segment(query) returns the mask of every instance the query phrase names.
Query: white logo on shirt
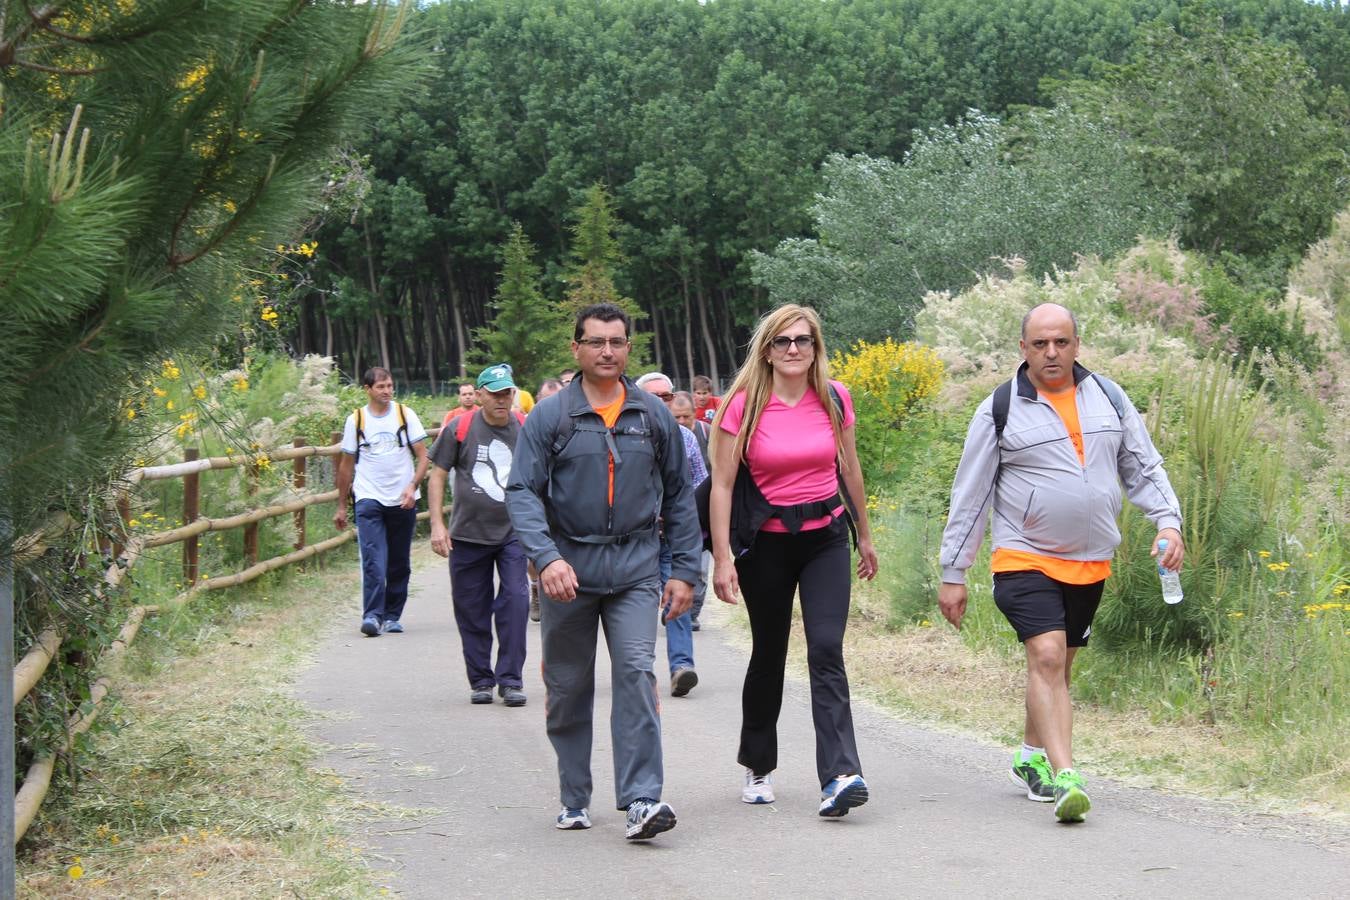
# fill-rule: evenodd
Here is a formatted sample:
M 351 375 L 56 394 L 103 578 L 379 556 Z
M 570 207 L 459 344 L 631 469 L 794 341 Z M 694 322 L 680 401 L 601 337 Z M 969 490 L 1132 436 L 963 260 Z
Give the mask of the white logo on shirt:
M 475 486 L 496 502 L 503 502 L 505 498 L 504 488 L 509 478 L 512 457 L 510 449 L 501 441 L 495 438 L 486 446 L 480 444 L 477 448 L 477 459 L 472 470 L 472 476 Z

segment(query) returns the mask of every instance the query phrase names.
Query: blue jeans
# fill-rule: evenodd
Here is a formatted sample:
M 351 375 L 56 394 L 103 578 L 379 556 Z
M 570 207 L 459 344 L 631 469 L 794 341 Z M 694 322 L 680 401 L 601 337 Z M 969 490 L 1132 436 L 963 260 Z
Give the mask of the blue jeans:
M 404 509 L 398 506 L 385 506 L 375 500 L 367 499 L 355 503 L 355 518 L 363 582 L 363 618 L 372 618 L 382 622 L 399 620 L 406 602 L 411 568 L 410 559 L 411 546 L 416 523 L 417 509 Z
M 688 611 L 676 618 L 668 621 L 664 618 L 665 610 L 661 609 L 661 621 L 666 627 L 666 639 L 669 667 L 672 675 L 680 669 L 694 668 L 692 628 L 692 614 Z M 669 544 L 663 537 L 660 544 L 659 561 L 659 579 L 663 589 L 672 574 L 672 552 Z
M 522 670 L 525 662 L 529 599 L 524 551 L 519 541 L 514 536 L 501 545 L 485 545 L 455 539 L 449 560 L 454 614 L 462 645 L 470 688 L 523 687 Z M 495 670 L 491 661 L 494 623 L 498 644 Z M 494 595 L 494 568 L 499 576 L 500 586 Z

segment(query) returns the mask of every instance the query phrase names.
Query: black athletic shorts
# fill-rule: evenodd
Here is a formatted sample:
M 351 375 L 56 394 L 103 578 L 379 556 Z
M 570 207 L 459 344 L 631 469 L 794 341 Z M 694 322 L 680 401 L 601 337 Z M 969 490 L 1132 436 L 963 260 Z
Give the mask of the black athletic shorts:
M 1066 634 L 1066 647 L 1086 647 L 1090 633 L 1092 621 L 1102 596 L 1104 581 L 1083 585 L 1073 585 L 1057 581 L 1037 571 L 1018 571 L 993 574 L 993 592 L 996 605 L 1014 627 L 1020 642 L 1049 631 L 1063 630 Z

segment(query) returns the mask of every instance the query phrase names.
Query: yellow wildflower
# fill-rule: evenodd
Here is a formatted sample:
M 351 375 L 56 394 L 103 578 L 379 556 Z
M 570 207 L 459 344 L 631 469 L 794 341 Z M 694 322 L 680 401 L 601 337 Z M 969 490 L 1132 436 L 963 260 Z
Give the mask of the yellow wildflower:
M 70 879 L 77 880 L 83 877 L 84 870 L 80 863 L 80 857 L 75 857 L 73 864 L 67 869 L 67 873 Z
M 175 408 L 175 404 L 173 400 L 168 400 L 166 403 L 166 409 L 171 411 Z
M 130 407 L 126 409 L 126 417 L 129 421 L 136 417 L 136 410 Z
M 154 396 L 162 398 L 167 396 L 167 391 L 158 387 L 154 387 L 153 392 Z
M 1265 550 L 1258 551 L 1258 556 L 1262 558 L 1268 558 L 1272 555 L 1271 551 Z
M 243 392 L 249 390 L 249 383 L 247 377 L 240 375 L 242 376 L 237 377 L 233 383 L 233 389 L 238 392 Z
M 175 364 L 173 360 L 169 359 L 163 361 L 161 367 L 161 376 L 167 380 L 177 380 L 181 374 L 180 370 Z
M 194 396 L 199 400 L 204 400 L 207 396 L 207 391 L 205 385 L 199 383 L 193 390 Z
M 1245 613 L 1240 611 L 1236 611 L 1228 613 L 1228 617 L 1232 619 L 1236 619 L 1244 617 Z
M 227 213 L 233 214 L 237 212 L 237 207 L 233 200 L 225 199 L 223 206 Z

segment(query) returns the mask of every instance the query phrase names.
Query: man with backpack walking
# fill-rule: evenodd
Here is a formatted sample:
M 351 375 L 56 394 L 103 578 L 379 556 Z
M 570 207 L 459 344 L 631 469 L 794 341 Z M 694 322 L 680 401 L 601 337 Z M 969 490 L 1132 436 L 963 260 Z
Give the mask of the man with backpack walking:
M 355 497 L 355 515 L 363 584 L 363 610 L 360 631 L 368 637 L 404 631 L 400 619 L 408 595 L 411 545 L 416 523 L 416 503 L 420 496 L 418 487 L 426 473 L 428 459 L 425 441 L 427 434 L 415 412 L 393 400 L 394 384 L 389 370 L 375 366 L 364 373 L 362 381 L 369 403 L 351 414 L 345 422 L 336 476 L 338 495 L 334 524 L 340 531 L 348 525 L 348 499 Z
M 562 391 L 539 403 L 527 419 L 507 488 L 507 503 L 515 531 L 539 571 L 542 591 L 541 629 L 547 732 L 557 755 L 562 807 L 555 824 L 565 830 L 589 828 L 595 663 L 598 626 L 603 622 L 612 672 L 611 729 L 617 808 L 627 812 L 626 839 L 643 841 L 676 826 L 672 806 L 662 801 L 663 769 L 659 710 L 653 666 L 657 608 L 664 608 L 667 621 L 687 612 L 698 575 L 700 537 L 682 438 L 666 405 L 624 376 L 630 345 L 630 321 L 623 309 L 608 303 L 585 307 L 578 313 L 571 348 L 581 373 Z M 662 588 L 658 569 L 658 517 L 664 517 L 672 555 L 672 577 Z
M 1120 533 L 1116 524 L 1121 505 L 1121 488 L 1158 529 L 1151 552 L 1166 569 L 1179 570 L 1183 556 L 1180 505 L 1141 417 L 1117 384 L 1078 365 L 1079 338 L 1076 317 L 1062 305 L 1047 303 L 1033 308 L 1023 319 L 1020 345 L 1024 359 L 1013 380 L 1003 384 L 976 409 L 953 483 L 949 515 L 941 546 L 942 581 L 937 598 L 944 617 L 959 629 L 967 604 L 965 573 L 975 560 L 992 507 L 994 601 L 1024 644 L 1027 661 L 1025 742 L 1014 758 L 1011 776 L 1033 801 L 1052 802 L 1059 821 L 1081 821 L 1091 806 L 1082 777 L 1073 769 L 1070 673 L 1077 650 L 1086 645 Z
M 522 676 L 526 652 L 528 598 L 525 554 L 513 531 L 505 503 L 505 487 L 524 418 L 511 409 L 516 388 L 509 365 L 500 364 L 485 368 L 476 380 L 477 412 L 459 417 L 443 429 L 431 451 L 433 466 L 428 484 L 432 550 L 449 559 L 453 608 L 463 650 L 472 704 L 491 704 L 495 687 L 508 708 L 526 705 Z M 442 512 L 446 482 L 450 472 L 454 473 L 451 525 L 447 532 Z M 498 645 L 496 666 L 491 665 L 494 623 Z M 494 568 L 500 584 L 494 595 Z

